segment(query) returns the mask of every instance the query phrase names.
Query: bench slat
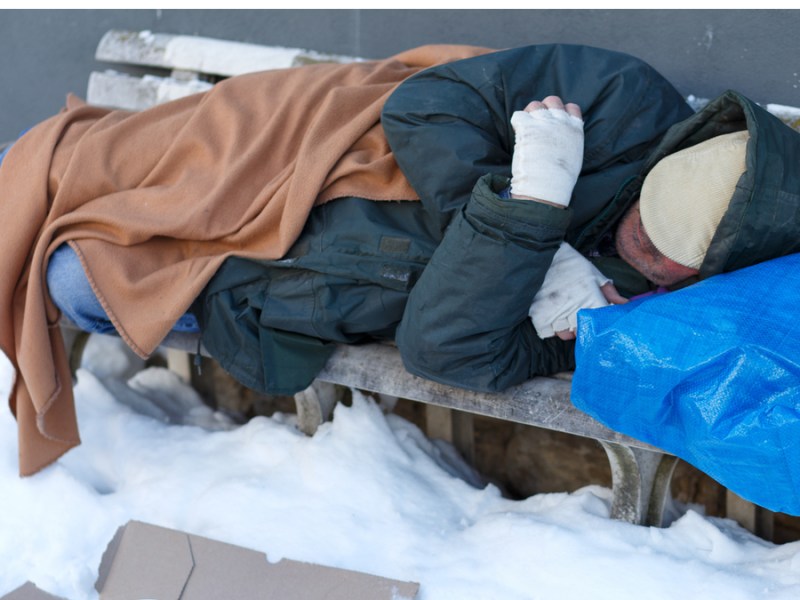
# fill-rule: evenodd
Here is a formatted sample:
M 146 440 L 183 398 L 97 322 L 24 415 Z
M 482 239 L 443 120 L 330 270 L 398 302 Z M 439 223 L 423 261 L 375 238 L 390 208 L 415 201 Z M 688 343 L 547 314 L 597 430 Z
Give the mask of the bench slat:
M 91 72 L 87 92 L 87 102 L 93 105 L 128 110 L 143 110 L 161 103 L 211 89 L 213 83 L 197 80 L 182 80 L 152 76 L 141 78 L 111 71 L 104 72 Z
M 322 53 L 304 49 L 269 46 L 219 40 L 212 38 L 152 33 L 147 31 L 138 32 L 111 30 L 104 35 L 97 48 L 96 58 L 101 61 L 149 66 L 168 69 L 177 69 L 224 76 L 230 76 L 261 70 L 286 68 L 321 62 L 351 62 L 362 60 L 354 57 Z
M 412 375 L 403 366 L 399 351 L 394 347 L 381 344 L 369 344 L 357 346 L 339 346 L 317 378 L 324 381 L 358 389 L 380 393 L 510 421 L 621 444 L 658 452 L 664 452 L 650 445 L 613 431 L 574 407 L 569 400 L 571 382 L 563 380 L 545 377 L 538 377 L 500 393 L 481 393 L 441 384 Z

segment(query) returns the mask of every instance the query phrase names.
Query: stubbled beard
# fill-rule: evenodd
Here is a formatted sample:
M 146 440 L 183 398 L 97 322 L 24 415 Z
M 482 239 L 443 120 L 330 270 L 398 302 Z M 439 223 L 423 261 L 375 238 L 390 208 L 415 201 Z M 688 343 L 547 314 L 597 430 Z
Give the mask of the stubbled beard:
M 666 271 L 663 267 L 660 253 L 641 226 L 641 221 L 638 210 L 630 210 L 625 214 L 617 227 L 615 238 L 615 245 L 618 253 L 622 259 L 633 267 L 650 281 L 659 285 L 669 285 L 674 283 L 674 275 Z M 635 220 L 633 227 L 628 226 L 630 221 Z

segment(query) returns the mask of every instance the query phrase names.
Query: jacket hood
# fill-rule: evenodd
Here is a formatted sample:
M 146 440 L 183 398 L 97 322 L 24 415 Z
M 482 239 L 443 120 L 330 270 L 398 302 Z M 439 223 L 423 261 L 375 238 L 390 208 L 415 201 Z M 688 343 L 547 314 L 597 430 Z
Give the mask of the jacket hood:
M 747 147 L 745 165 L 746 169 L 738 181 L 733 197 L 715 233 L 700 269 L 701 278 L 742 268 L 785 255 L 800 251 L 800 134 L 751 100 L 734 91 L 729 90 L 687 119 L 671 127 L 646 163 L 640 180 L 665 156 L 719 135 L 747 129 L 750 136 Z

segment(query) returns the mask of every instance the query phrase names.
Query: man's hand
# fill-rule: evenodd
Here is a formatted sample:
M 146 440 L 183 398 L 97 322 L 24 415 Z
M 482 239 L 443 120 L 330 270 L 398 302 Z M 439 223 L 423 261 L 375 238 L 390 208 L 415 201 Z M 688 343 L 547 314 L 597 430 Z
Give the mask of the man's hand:
M 562 242 L 545 277 L 543 284 L 533 301 L 529 313 L 538 334 L 542 339 L 556 335 L 562 339 L 574 339 L 577 325 L 577 311 L 583 308 L 593 308 L 628 302 L 617 291 L 612 282 L 586 259 L 566 242 Z
M 510 120 L 516 136 L 512 165 L 511 197 L 541 201 L 564 207 L 568 206 L 582 165 L 584 136 L 582 115 L 579 105 L 570 103 L 565 106 L 558 96 L 549 96 L 542 101 L 535 101 L 528 104 L 523 111 L 515 111 Z

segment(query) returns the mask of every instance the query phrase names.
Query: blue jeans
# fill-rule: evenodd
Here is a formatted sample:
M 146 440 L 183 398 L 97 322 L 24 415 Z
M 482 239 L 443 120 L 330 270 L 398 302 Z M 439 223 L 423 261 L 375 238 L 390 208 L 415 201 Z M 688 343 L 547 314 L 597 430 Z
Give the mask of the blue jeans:
M 91 287 L 81 264 L 75 252 L 65 243 L 58 247 L 52 255 L 48 264 L 46 276 L 50 296 L 61 312 L 81 329 L 91 333 L 115 333 L 116 330 L 98 300 Z M 194 315 L 188 312 L 173 326 L 173 331 L 188 332 L 199 332 L 200 328 Z M 10 145 L 0 152 L 0 165 L 11 146 Z
M 92 333 L 115 333 L 115 329 L 93 291 L 79 259 L 70 246 L 64 243 L 53 252 L 48 263 L 46 278 L 50 295 L 57 307 L 82 330 Z M 186 332 L 199 332 L 200 328 L 194 315 L 187 311 L 173 327 L 173 331 Z
M 65 243 L 58 247 L 52 255 L 48 264 L 46 279 L 51 298 L 64 315 L 75 323 L 80 329 L 93 333 L 116 333 L 115 329 L 91 288 L 82 266 L 75 252 Z M 173 331 L 190 332 L 200 332 L 199 325 L 193 314 L 185 313 L 173 327 Z M 0 165 L 12 145 L 11 144 L 0 152 Z

